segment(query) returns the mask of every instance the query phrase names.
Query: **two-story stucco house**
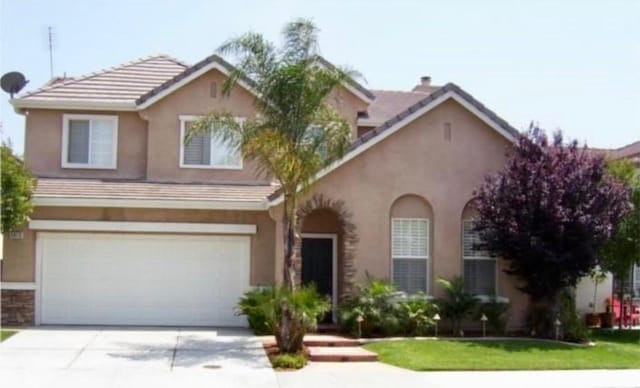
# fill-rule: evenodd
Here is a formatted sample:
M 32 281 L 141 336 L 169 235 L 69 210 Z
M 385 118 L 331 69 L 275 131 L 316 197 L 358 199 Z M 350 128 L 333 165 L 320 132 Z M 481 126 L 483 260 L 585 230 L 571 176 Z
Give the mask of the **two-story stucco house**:
M 11 100 L 16 111 L 26 116 L 25 162 L 38 178 L 33 219 L 22 231 L 5 237 L 2 267 L 2 320 L 4 324 L 244 325 L 244 318 L 235 316 L 233 309 L 240 295 L 253 286 L 273 283 L 282 279 L 282 200 L 275 185 L 256 174 L 250 162 L 242 160 L 236 151 L 203 135 L 186 144 L 183 140 L 191 120 L 214 109 L 226 109 L 239 118 L 256 115 L 250 83 L 240 83 L 227 98 L 220 90 L 231 65 L 214 55 L 192 66 L 161 54 L 77 78 L 56 79 L 39 89 Z M 463 275 L 468 291 L 480 295 L 494 294 L 511 300 L 510 327 L 521 326 L 528 299 L 515 288 L 515 281 L 500 270 L 505 264 L 474 250 L 472 193 L 486 175 L 501 168 L 517 131 L 457 85 L 433 86 L 427 76 L 411 91 L 369 90 L 357 83 L 346 83 L 331 96 L 332 103 L 352 124 L 353 145 L 343 159 L 321 172 L 300 210 L 301 255 L 300 274 L 303 283 L 313 282 L 337 304 L 338 298 L 366 274 L 393 280 L 401 290 L 438 295 L 437 278 Z

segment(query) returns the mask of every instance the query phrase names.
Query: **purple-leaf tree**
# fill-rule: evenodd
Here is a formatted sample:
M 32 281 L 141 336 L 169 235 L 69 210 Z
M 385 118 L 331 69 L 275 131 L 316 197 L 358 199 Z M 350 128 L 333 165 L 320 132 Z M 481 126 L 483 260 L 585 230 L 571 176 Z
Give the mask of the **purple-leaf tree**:
M 619 220 L 630 208 L 627 188 L 607 175 L 604 159 L 581 148 L 575 141 L 565 145 L 560 132 L 556 133 L 551 141 L 539 128 L 533 128 L 520 136 L 504 169 L 496 174 L 486 178 L 482 186 L 475 192 L 479 217 L 477 228 L 483 235 L 483 247 L 509 263 L 505 272 L 520 279 L 520 290 L 530 296 L 532 311 L 541 309 L 550 313 L 546 316 L 551 319 L 560 292 L 569 287 L 575 287 L 578 281 L 589 273 L 599 262 L 598 251 L 612 235 Z

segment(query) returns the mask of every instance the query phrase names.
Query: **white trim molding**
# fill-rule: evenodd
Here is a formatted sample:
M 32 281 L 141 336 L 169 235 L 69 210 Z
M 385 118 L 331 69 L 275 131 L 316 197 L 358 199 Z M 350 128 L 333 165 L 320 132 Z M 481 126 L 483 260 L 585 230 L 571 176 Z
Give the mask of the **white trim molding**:
M 10 100 L 10 104 L 13 105 L 14 109 L 17 113 L 22 113 L 21 110 L 33 108 L 44 109 L 74 109 L 100 111 L 136 111 L 137 109 L 135 102 L 120 102 L 85 100 L 51 100 L 25 99 L 15 98 Z
M 333 233 L 302 233 L 301 236 L 302 239 L 332 239 L 332 319 L 334 323 L 337 322 L 338 304 L 338 297 L 339 299 L 338 290 L 338 259 L 337 238 L 337 234 Z
M 1 282 L 0 284 L 0 288 L 3 290 L 36 290 L 36 283 L 34 282 Z
M 183 200 L 137 199 L 92 198 L 60 197 L 43 197 L 35 196 L 33 200 L 35 206 L 68 207 L 111 207 L 134 208 L 198 209 L 215 210 L 238 210 L 263 211 L 268 209 L 268 204 L 266 200 L 246 201 L 225 201 L 203 200 Z
M 217 234 L 237 234 L 248 235 L 257 233 L 257 226 L 249 224 L 222 224 L 188 223 L 148 222 L 127 222 L 105 221 L 81 221 L 59 220 L 34 220 L 29 222 L 29 228 L 33 230 L 42 231 L 69 231 L 92 232 L 143 232 L 166 233 L 194 233 Z
M 312 182 L 317 181 L 334 170 L 350 161 L 382 141 L 404 127 L 408 125 L 423 115 L 439 106 L 441 104 L 450 99 L 454 99 L 456 101 L 492 128 L 512 142 L 515 142 L 515 137 L 504 129 L 488 116 L 476 108 L 461 97 L 454 91 L 449 91 L 421 108 L 410 114 L 405 118 L 385 130 L 370 140 L 349 152 L 343 157 L 320 171 L 312 180 Z M 269 206 L 272 207 L 282 203 L 284 199 L 282 195 L 281 195 L 270 201 Z

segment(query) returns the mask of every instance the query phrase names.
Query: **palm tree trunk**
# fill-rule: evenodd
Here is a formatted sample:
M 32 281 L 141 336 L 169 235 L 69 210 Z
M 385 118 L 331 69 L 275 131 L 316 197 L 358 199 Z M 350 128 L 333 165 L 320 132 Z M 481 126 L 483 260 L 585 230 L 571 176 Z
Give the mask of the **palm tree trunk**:
M 285 195 L 283 221 L 284 235 L 284 258 L 283 277 L 285 286 L 290 290 L 294 290 L 296 287 L 295 271 L 294 260 L 296 240 L 295 226 L 296 222 L 296 203 L 295 198 Z

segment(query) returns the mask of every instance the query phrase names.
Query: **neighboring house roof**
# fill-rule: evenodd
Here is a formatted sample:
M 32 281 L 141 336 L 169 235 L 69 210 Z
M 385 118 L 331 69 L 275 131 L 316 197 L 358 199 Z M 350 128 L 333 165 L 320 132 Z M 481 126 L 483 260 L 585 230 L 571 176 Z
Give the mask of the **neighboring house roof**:
M 359 117 L 358 124 L 362 126 L 370 126 L 377 127 L 398 113 L 408 108 L 428 96 L 431 93 L 439 88 L 434 86 L 431 92 L 413 91 L 407 91 L 371 90 L 375 96 L 375 100 L 367 107 L 366 117 Z
M 209 184 L 160 183 L 134 181 L 113 181 L 94 179 L 77 179 L 39 178 L 34 193 L 34 201 L 37 206 L 63 206 L 68 203 L 74 206 L 134 207 L 155 208 L 172 208 L 253 210 L 266 210 L 266 204 L 265 199 L 276 190 L 278 186 L 268 185 Z
M 386 121 L 385 123 L 363 135 L 353 142 L 348 152 L 340 159 L 318 173 L 314 179 L 319 179 L 333 171 L 350 160 L 356 157 L 373 146 L 449 99 L 456 101 L 500 134 L 511 141 L 515 141 L 519 132 L 494 112 L 486 107 L 471 95 L 458 86 L 452 83 L 448 83 L 424 97 Z M 275 191 L 269 198 L 271 206 L 276 205 L 282 201 L 281 191 Z
M 164 54 L 160 54 L 140 59 L 97 72 L 75 78 L 57 77 L 51 80 L 43 87 L 16 97 L 12 102 L 15 108 L 45 107 L 50 106 L 72 107 L 93 106 L 105 109 L 136 110 L 135 100 L 152 90 L 160 84 L 183 72 L 188 67 L 185 63 Z

